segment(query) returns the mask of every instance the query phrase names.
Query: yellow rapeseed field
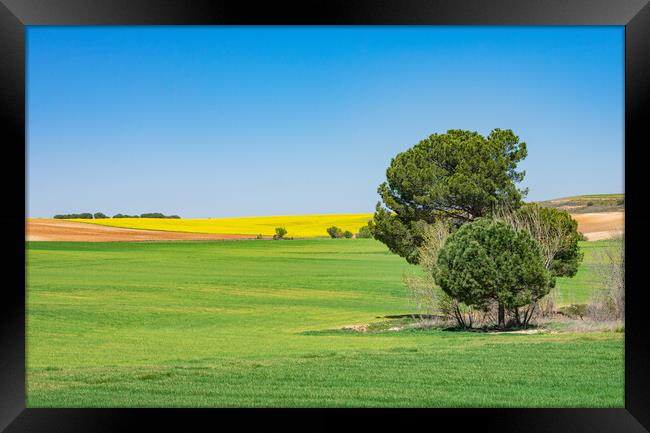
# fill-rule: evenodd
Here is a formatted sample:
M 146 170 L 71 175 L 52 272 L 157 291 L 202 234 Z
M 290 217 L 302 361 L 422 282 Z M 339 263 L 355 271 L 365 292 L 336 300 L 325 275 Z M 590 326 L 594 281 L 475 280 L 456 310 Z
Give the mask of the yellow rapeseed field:
M 72 219 L 71 221 L 83 222 L 115 227 L 165 231 L 199 233 L 261 235 L 268 236 L 274 235 L 276 227 L 283 227 L 287 229 L 287 237 L 327 237 L 326 228 L 333 226 L 355 233 L 372 218 L 372 214 L 328 214 L 326 215 L 273 216 L 225 218 L 191 219 L 126 218 L 88 219 Z

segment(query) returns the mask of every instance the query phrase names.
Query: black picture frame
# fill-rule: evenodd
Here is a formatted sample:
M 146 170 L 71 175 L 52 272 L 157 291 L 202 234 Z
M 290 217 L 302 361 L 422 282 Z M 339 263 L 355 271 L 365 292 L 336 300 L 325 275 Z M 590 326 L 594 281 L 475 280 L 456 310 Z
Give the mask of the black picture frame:
M 0 122 L 3 136 L 1 182 L 3 194 L 2 224 L 6 258 L 2 261 L 4 280 L 0 319 L 0 428 L 10 432 L 105 432 L 139 430 L 192 430 L 189 424 L 202 423 L 212 429 L 226 426 L 224 417 L 241 429 L 261 422 L 287 429 L 301 429 L 319 427 L 341 428 L 339 418 L 323 411 L 310 411 L 307 425 L 297 421 L 295 415 L 286 411 L 261 410 L 250 416 L 240 410 L 200 409 L 25 409 L 25 275 L 22 267 L 25 261 L 25 82 L 25 25 L 232 25 L 237 24 L 324 25 L 625 25 L 625 160 L 627 293 L 625 333 L 625 409 L 451 409 L 354 412 L 368 427 L 382 425 L 389 421 L 401 421 L 402 428 L 414 428 L 414 421 L 423 421 L 433 428 L 450 423 L 454 431 L 547 432 L 647 432 L 650 428 L 650 346 L 648 342 L 647 299 L 643 283 L 644 247 L 648 237 L 642 225 L 644 166 L 641 150 L 650 140 L 650 119 L 647 114 L 650 100 L 650 7 L 647 0 L 448 0 L 364 1 L 342 0 L 290 2 L 124 0 L 0 0 Z

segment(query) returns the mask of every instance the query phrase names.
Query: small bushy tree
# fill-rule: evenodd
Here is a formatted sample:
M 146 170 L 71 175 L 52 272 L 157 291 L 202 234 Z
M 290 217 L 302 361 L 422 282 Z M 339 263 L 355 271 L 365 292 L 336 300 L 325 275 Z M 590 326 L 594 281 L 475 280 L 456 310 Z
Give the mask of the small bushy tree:
M 326 229 L 326 230 L 328 234 L 329 234 L 331 238 L 340 238 L 344 236 L 344 232 L 341 228 L 334 226 L 332 226 Z
M 516 324 L 526 326 L 533 315 L 535 303 L 549 292 L 554 280 L 544 265 L 538 244 L 526 231 L 516 230 L 504 223 L 481 217 L 474 222 L 462 226 L 448 237 L 439 253 L 434 276 L 437 284 L 451 297 L 467 305 L 486 310 L 491 302 L 498 303 L 498 326 L 505 327 L 505 309 L 509 310 Z M 530 307 L 521 312 L 520 308 L 525 306 Z
M 410 274 L 404 275 L 404 282 L 408 289 L 411 298 L 414 302 L 418 311 L 426 316 L 432 317 L 439 316 L 449 319 L 454 319 L 459 327 L 463 328 L 472 326 L 476 315 L 474 309 L 453 298 L 443 291 L 435 282 L 434 278 L 437 268 L 438 255 L 450 233 L 451 227 L 445 220 L 439 220 L 425 227 L 423 235 L 423 242 L 417 249 L 419 266 L 423 269 L 424 273 Z
M 552 208 L 544 208 L 535 203 L 528 203 L 515 210 L 511 208 L 501 207 L 495 211 L 495 219 L 508 224 L 516 230 L 523 230 L 529 233 L 539 244 L 545 266 L 554 276 L 573 277 L 576 273 L 584 255 L 580 250 L 578 242 L 584 238 L 578 230 L 577 223 L 568 212 Z
M 344 230 L 343 236 L 344 238 L 349 239 L 353 237 L 354 236 L 352 232 L 348 230 L 346 230 L 345 232 Z
M 283 239 L 286 234 L 288 233 L 286 229 L 283 227 L 276 227 L 275 229 L 275 233 L 273 237 L 273 239 L 278 240 Z
M 356 236 L 358 238 L 372 238 L 372 234 L 368 225 L 367 225 L 360 228 Z
M 105 219 L 109 217 L 101 212 L 97 212 L 93 214 L 93 218 L 96 219 Z
M 438 264 L 438 257 L 440 252 L 451 232 L 451 226 L 447 221 L 439 220 L 434 223 L 426 226 L 423 233 L 423 243 L 417 249 L 419 265 L 428 273 L 433 275 L 436 272 Z

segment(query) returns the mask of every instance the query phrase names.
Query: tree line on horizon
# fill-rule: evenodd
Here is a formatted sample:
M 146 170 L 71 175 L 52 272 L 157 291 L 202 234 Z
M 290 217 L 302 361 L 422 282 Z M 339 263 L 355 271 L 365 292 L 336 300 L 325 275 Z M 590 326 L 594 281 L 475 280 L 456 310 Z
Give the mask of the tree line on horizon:
M 91 213 L 85 212 L 87 213 L 59 214 L 53 216 L 54 219 L 106 219 L 111 218 L 105 214 L 101 212 Z M 113 216 L 112 218 L 157 218 L 176 219 L 180 219 L 181 217 L 177 215 L 165 215 L 158 212 L 152 213 L 145 213 L 138 215 L 133 215 L 123 214 L 119 213 Z

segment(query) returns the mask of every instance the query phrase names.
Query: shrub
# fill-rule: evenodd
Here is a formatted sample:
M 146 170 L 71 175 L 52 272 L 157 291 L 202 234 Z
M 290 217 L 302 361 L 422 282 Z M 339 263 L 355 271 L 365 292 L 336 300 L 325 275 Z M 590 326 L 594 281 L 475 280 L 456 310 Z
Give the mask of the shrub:
M 586 203 L 586 206 L 590 207 L 594 205 L 595 204 L 591 201 L 590 201 Z
M 609 244 L 598 252 L 596 257 L 601 266 L 597 268 L 597 273 L 601 288 L 594 293 L 588 307 L 590 316 L 596 320 L 624 320 L 625 316 L 625 270 L 624 237 L 622 236 L 612 240 Z
M 329 234 L 331 238 L 340 238 L 344 236 L 344 232 L 340 228 L 335 226 L 332 226 L 326 229 L 326 230 L 328 234 Z
M 285 238 L 283 237 L 287 234 L 287 230 L 283 227 L 278 227 L 276 228 L 275 229 L 275 233 L 273 237 L 274 240 L 280 240 Z
M 529 203 L 516 210 L 501 208 L 496 210 L 494 218 L 511 226 L 516 230 L 525 230 L 533 239 L 538 242 L 545 266 L 553 276 L 566 276 L 571 277 L 575 275 L 583 257 L 578 245 L 578 241 L 584 240 L 584 236 L 577 231 L 577 223 L 568 212 L 552 208 L 544 208 L 535 203 Z
M 370 229 L 368 225 L 367 225 L 360 228 L 359 231 L 356 236 L 358 238 L 372 238 L 372 234 Z
M 570 304 L 570 305 L 559 308 L 559 312 L 567 316 L 572 317 L 577 317 L 582 320 L 584 316 L 586 316 L 588 312 L 588 306 L 585 304 Z
M 109 217 L 101 212 L 97 212 L 92 216 L 96 219 L 105 219 Z
M 552 317 L 555 312 L 556 304 L 556 295 L 557 297 L 556 291 L 552 290 L 547 295 L 539 301 L 538 301 L 537 305 L 539 313 L 542 317 Z
M 437 264 L 440 251 L 444 245 L 451 231 L 451 226 L 447 221 L 439 220 L 434 223 L 426 226 L 423 232 L 423 241 L 421 246 L 417 248 L 418 258 L 419 265 L 428 273 L 433 275 L 436 272 L 438 264 Z
M 137 215 L 132 215 L 122 214 L 120 213 L 115 215 L 111 218 L 139 218 L 139 216 Z
M 256 237 L 256 239 L 263 239 L 263 235 L 262 234 L 258 234 Z
M 538 243 L 524 230 L 516 230 L 504 223 L 480 217 L 474 222 L 463 225 L 447 239 L 439 253 L 434 276 L 436 283 L 451 297 L 469 306 L 484 310 L 488 309 L 491 302 L 498 304 L 498 325 L 505 327 L 505 309 L 509 311 L 516 325 L 526 326 L 532 317 L 536 302 L 546 295 L 554 284 L 554 279 L 545 267 Z
M 415 304 L 416 310 L 421 319 L 430 319 L 446 321 L 454 320 L 459 328 L 471 328 L 473 324 L 478 323 L 484 315 L 480 311 L 453 298 L 443 291 L 433 280 L 432 276 L 427 274 L 423 276 L 419 274 L 406 274 L 403 278 L 411 299 Z
M 343 233 L 343 237 L 347 239 L 349 239 L 353 237 L 354 236 L 352 232 L 348 230 L 347 230 Z
M 443 220 L 438 220 L 434 223 L 426 226 L 423 231 L 423 242 L 417 249 L 419 266 L 425 270 L 424 274 L 406 275 L 404 281 L 421 317 L 437 317 L 444 320 L 455 320 L 460 328 L 471 327 L 485 317 L 480 311 L 453 298 L 443 291 L 435 282 L 433 276 L 436 272 L 438 256 L 451 230 L 451 224 Z

